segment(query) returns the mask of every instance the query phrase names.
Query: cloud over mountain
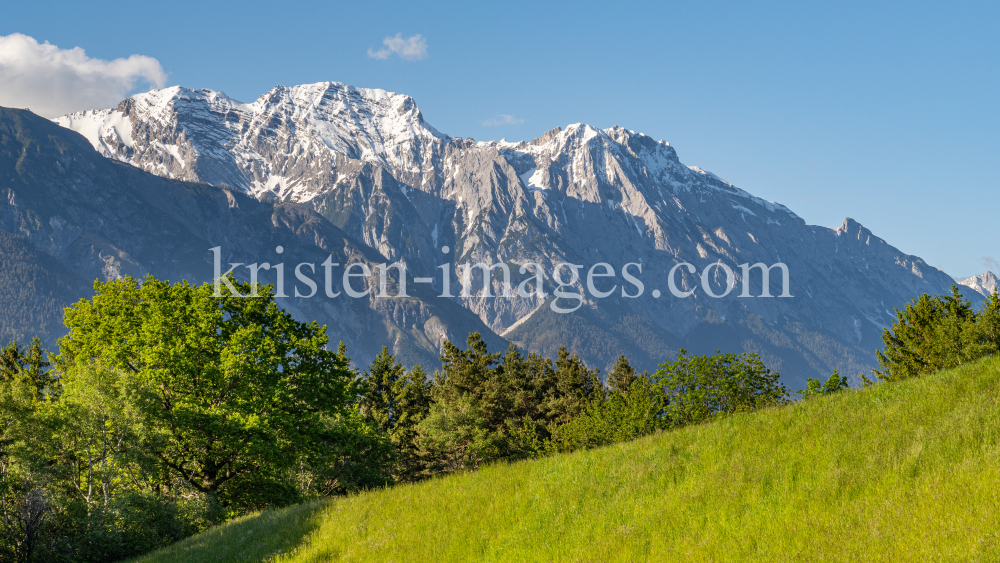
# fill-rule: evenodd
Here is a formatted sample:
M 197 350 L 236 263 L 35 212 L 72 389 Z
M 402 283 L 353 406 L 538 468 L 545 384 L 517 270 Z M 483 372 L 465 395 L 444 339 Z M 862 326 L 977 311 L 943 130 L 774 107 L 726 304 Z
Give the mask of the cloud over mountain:
M 384 60 L 388 58 L 393 54 L 398 54 L 403 60 L 419 60 L 428 57 L 426 39 L 419 34 L 414 35 L 406 39 L 402 38 L 401 33 L 397 33 L 395 37 L 385 37 L 383 41 L 385 48 L 375 51 L 369 47 L 367 52 L 368 56 L 375 59 Z
M 167 76 L 157 59 L 141 55 L 134 55 L 109 61 L 88 57 L 82 48 L 62 49 L 47 42 L 39 43 L 36 39 L 19 33 L 0 37 L 0 106 L 27 108 L 42 116 L 51 117 L 79 110 L 114 106 L 142 82 L 161 88 L 166 82 Z
M 482 121 L 481 124 L 486 127 L 509 125 L 517 125 L 523 123 L 524 119 L 515 118 L 514 116 L 506 114 L 498 114 L 497 116 L 491 119 Z

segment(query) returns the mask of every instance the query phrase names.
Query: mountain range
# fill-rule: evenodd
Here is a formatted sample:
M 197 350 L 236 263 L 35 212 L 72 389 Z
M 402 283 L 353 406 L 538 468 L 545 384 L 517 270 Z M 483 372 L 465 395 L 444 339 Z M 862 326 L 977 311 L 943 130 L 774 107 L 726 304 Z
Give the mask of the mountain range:
M 408 297 L 280 298 L 279 302 L 299 318 L 327 324 L 332 340 L 343 340 L 362 364 L 385 343 L 408 362 L 434 366 L 442 339 L 459 340 L 478 329 L 494 347 L 511 343 L 552 356 L 561 343 L 603 371 L 622 353 L 641 369 L 652 369 L 684 348 L 697 353 L 716 351 L 756 352 L 793 387 L 834 370 L 851 374 L 872 369 L 882 330 L 893 322 L 895 309 L 922 292 L 947 293 L 955 281 L 919 258 L 905 254 L 848 217 L 838 229 L 809 225 L 783 205 L 760 199 L 698 167 L 684 165 L 670 144 L 618 126 L 602 129 L 583 124 L 558 127 L 531 141 L 477 141 L 447 136 L 427 124 L 412 97 L 330 82 L 273 89 L 248 105 L 219 92 L 174 87 L 131 96 L 114 108 L 75 113 L 49 122 L 21 110 L 2 110 L 0 125 L 0 257 L 21 272 L 22 283 L 0 287 L 0 298 L 33 313 L 1 320 L 0 336 L 59 335 L 58 308 L 89 293 L 89 282 L 129 274 L 203 283 L 213 280 L 213 248 L 219 247 L 225 263 L 312 263 L 318 272 L 322 262 L 406 263 Z M 563 263 L 582 265 L 580 279 L 570 284 L 581 296 L 573 313 L 556 312 L 554 271 Z M 545 272 L 544 295 L 504 296 L 503 267 L 510 269 L 512 287 L 528 278 L 521 268 L 533 263 Z M 786 265 L 787 292 L 777 269 L 771 269 L 770 298 L 761 283 L 739 265 Z M 616 274 L 602 281 L 599 298 L 587 289 L 587 273 L 603 262 Z M 475 269 L 462 292 L 462 264 L 496 265 L 492 279 Z M 643 293 L 621 273 L 628 267 L 644 288 Z M 960 286 L 971 299 L 982 301 L 980 290 Z M 259 273 L 264 281 L 275 281 L 273 270 Z

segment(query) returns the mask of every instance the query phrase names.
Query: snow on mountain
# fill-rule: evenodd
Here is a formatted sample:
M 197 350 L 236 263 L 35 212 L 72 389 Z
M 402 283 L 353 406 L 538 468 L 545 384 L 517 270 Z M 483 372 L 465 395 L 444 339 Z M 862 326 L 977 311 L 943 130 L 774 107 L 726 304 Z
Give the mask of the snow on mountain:
M 319 264 L 329 258 L 340 264 L 362 262 L 373 266 L 384 261 L 382 255 L 344 233 L 305 204 L 261 202 L 237 191 L 169 180 L 100 156 L 83 137 L 26 110 L 0 109 L 0 254 L 4 267 L 29 271 L 44 283 L 26 284 L 19 293 L 0 292 L 0 336 L 34 334 L 44 338 L 48 347 L 64 334 L 62 309 L 82 298 L 91 298 L 95 278 L 105 281 L 127 275 L 139 279 L 150 273 L 162 280 L 187 280 L 196 284 L 213 281 L 213 248 L 222 248 L 224 261 L 248 264 L 260 261 Z M 448 300 L 438 299 L 432 288 L 410 286 L 409 299 L 387 300 L 370 293 L 365 299 L 325 299 L 323 290 L 316 299 L 277 296 L 279 304 L 297 319 L 326 325 L 333 340 L 346 343 L 359 367 L 372 360 L 384 345 L 390 345 L 403 363 L 429 365 L 438 360 L 442 339 L 461 340 L 472 331 L 480 331 L 494 349 L 506 346 L 506 341 L 491 333 L 473 313 Z M 263 270 L 258 279 L 263 283 L 279 283 L 276 270 Z M 247 271 L 239 267 L 233 275 L 247 281 Z M 121 129 L 108 128 L 100 138 Z M 101 134 L 100 124 L 90 130 Z
M 872 367 L 881 332 L 894 318 L 892 311 L 920 292 L 945 293 L 953 282 L 946 274 L 896 249 L 849 218 L 838 230 L 808 225 L 785 206 L 758 198 L 698 167 L 684 165 L 670 144 L 618 126 L 602 130 L 582 123 L 554 129 L 531 141 L 476 141 L 446 136 L 425 123 L 412 97 L 326 82 L 292 87 L 279 86 L 247 105 L 218 92 L 175 87 L 132 96 L 113 109 L 72 114 L 55 121 L 84 135 L 100 153 L 161 176 L 238 188 L 260 200 L 303 202 L 354 239 L 392 261 L 403 260 L 414 276 L 435 275 L 443 263 L 505 264 L 517 279 L 519 266 L 535 262 L 551 273 L 562 262 L 587 266 L 606 261 L 619 271 L 627 264 L 640 265 L 647 293 L 641 298 L 624 295 L 619 277 L 616 293 L 604 300 L 587 296 L 573 316 L 550 313 L 551 297 L 492 297 L 478 293 L 486 283 L 494 296 L 503 293 L 502 277 L 472 276 L 469 292 L 454 299 L 492 330 L 527 347 L 551 354 L 558 342 L 572 342 L 583 356 L 603 368 L 622 353 L 651 368 L 682 346 L 707 353 L 721 347 L 760 354 L 775 369 L 810 377 L 826 375 L 833 369 L 852 374 Z M 779 263 L 790 269 L 792 299 L 741 298 L 736 290 L 719 299 L 706 296 L 705 285 L 721 294 L 726 280 L 717 267 L 711 277 L 700 273 L 711 264 L 726 264 L 743 283 L 739 264 Z M 689 299 L 668 296 L 669 272 L 683 262 L 697 266 L 698 274 L 679 269 L 674 281 L 681 290 L 696 290 Z M 453 269 L 451 288 L 461 284 Z M 782 293 L 772 278 L 772 294 Z M 649 297 L 655 287 L 664 298 Z M 545 280 L 550 296 L 553 279 Z
M 85 136 L 100 153 L 165 177 L 236 187 L 262 200 L 272 196 L 299 202 L 311 199 L 337 182 L 338 157 L 384 164 L 405 182 L 423 188 L 450 171 L 439 162 L 445 147 L 464 147 L 463 140 L 443 135 L 425 122 L 412 97 L 376 89 L 357 88 L 334 81 L 290 87 L 278 86 L 249 105 L 232 99 L 223 93 L 205 89 L 193 90 L 177 86 L 132 96 L 113 109 L 84 111 L 58 118 L 54 121 Z M 610 149 L 615 158 L 640 158 L 646 176 L 658 184 L 687 189 L 700 185 L 793 215 L 786 207 L 759 199 L 695 166 L 682 166 L 670 145 L 618 127 L 602 130 L 578 122 L 528 143 L 489 142 L 475 144 L 479 147 L 494 147 L 508 154 L 519 153 L 550 162 L 571 151 L 574 164 L 581 164 L 582 148 L 594 141 Z M 543 189 L 547 168 L 536 168 L 535 179 L 524 178 L 534 188 Z M 620 142 L 630 136 L 639 140 L 636 152 Z M 577 180 L 577 165 L 570 169 L 570 181 Z
M 987 271 L 982 274 L 968 278 L 958 283 L 966 286 L 987 297 L 995 291 L 1000 283 L 996 274 L 991 271 Z
M 292 87 L 276 87 L 250 105 L 209 89 L 193 90 L 177 86 L 131 96 L 114 109 L 80 112 L 55 119 L 58 124 L 82 133 L 100 153 L 161 176 L 239 188 L 261 200 L 273 196 L 283 200 L 308 201 L 329 182 L 335 182 L 338 158 L 376 162 L 419 176 L 434 173 L 421 164 L 434 159 L 433 150 L 448 139 L 426 124 L 411 97 L 375 89 L 356 88 L 333 81 Z

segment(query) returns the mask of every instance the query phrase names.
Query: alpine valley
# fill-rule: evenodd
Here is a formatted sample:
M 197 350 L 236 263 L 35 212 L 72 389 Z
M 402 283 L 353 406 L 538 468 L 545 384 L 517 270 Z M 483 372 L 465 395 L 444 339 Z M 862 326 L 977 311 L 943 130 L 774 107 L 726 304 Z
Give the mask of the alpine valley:
M 683 165 L 670 144 L 618 126 L 603 130 L 576 123 L 526 142 L 480 141 L 447 136 L 426 123 L 412 97 L 331 82 L 273 89 L 248 105 L 219 92 L 172 87 L 129 97 L 113 109 L 86 111 L 48 121 L 24 110 L 0 109 L 0 308 L 0 338 L 43 337 L 48 343 L 62 335 L 61 308 L 90 294 L 92 280 L 152 274 L 164 280 L 210 283 L 214 274 L 212 248 L 219 247 L 223 263 L 285 263 L 287 293 L 292 294 L 294 264 L 313 263 L 320 288 L 316 297 L 278 299 L 296 318 L 326 323 L 332 341 L 344 340 L 358 365 L 365 365 L 385 343 L 406 363 L 435 367 L 442 340 L 463 341 L 469 332 L 480 331 L 495 350 L 509 342 L 552 356 L 561 343 L 603 371 L 622 353 L 641 369 L 652 369 L 684 348 L 696 353 L 755 351 L 795 389 L 809 377 L 869 372 L 883 331 L 895 318 L 894 310 L 921 293 L 948 293 L 955 280 L 917 257 L 904 254 L 850 218 L 837 229 L 808 225 L 785 206 L 762 200 L 697 167 Z M 325 297 L 320 274 L 327 258 L 338 264 L 406 262 L 409 297 Z M 577 291 L 585 292 L 587 269 L 603 261 L 619 272 L 628 263 L 645 288 L 641 296 L 619 276 L 601 285 L 612 294 L 599 300 L 587 292 L 581 308 L 564 315 L 552 310 L 553 269 L 561 262 L 583 265 Z M 458 264 L 506 264 L 515 286 L 527 276 L 519 267 L 537 262 L 547 274 L 546 297 L 504 297 L 501 270 L 494 270 L 488 298 L 479 272 L 466 296 L 459 292 Z M 769 297 L 761 297 L 761 282 L 750 283 L 752 297 L 740 297 L 741 264 L 787 264 L 791 297 L 781 297 L 781 276 L 773 269 Z M 705 295 L 701 271 L 720 261 L 734 270 L 737 289 L 720 299 Z M 668 291 L 668 272 L 684 261 L 698 270 L 676 269 L 676 287 L 696 292 L 682 299 Z M 726 273 L 717 266 L 704 281 L 717 293 L 725 292 Z M 444 270 L 456 297 L 442 297 Z M 967 297 L 981 303 L 981 293 L 962 286 Z M 263 281 L 275 283 L 274 268 L 260 273 Z M 435 277 L 434 285 L 414 283 L 413 277 Z M 233 270 L 245 280 L 247 268 Z

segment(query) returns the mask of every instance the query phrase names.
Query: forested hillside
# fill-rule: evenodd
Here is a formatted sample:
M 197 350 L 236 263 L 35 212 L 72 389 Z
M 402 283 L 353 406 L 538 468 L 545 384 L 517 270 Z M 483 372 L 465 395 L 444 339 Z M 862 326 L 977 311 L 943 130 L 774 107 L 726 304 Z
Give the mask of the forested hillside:
M 37 250 L 32 243 L 23 237 L 11 233 L 0 231 L 0 301 L 3 311 L 0 315 L 0 342 L 6 343 L 12 340 L 25 341 L 36 335 L 50 345 L 65 333 L 62 317 L 63 309 L 88 290 L 85 283 L 76 275 L 53 258 Z

